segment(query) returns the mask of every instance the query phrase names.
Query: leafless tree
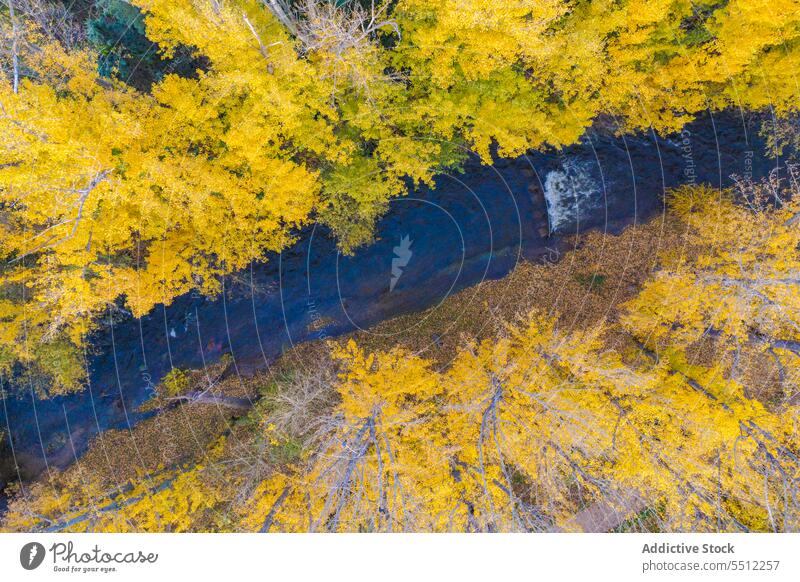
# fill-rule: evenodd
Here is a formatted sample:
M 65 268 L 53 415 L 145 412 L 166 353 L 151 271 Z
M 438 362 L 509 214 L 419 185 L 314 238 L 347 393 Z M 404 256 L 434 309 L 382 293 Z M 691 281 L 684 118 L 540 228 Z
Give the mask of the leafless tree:
M 329 360 L 323 359 L 318 366 L 276 376 L 274 380 L 274 390 L 261 397 L 256 404 L 261 413 L 257 415 L 263 437 L 252 443 L 243 443 L 234 453 L 230 464 L 238 468 L 237 472 L 243 479 L 243 484 L 237 496 L 240 502 L 246 500 L 258 484 L 275 469 L 274 462 L 269 456 L 270 444 L 269 434 L 285 440 L 299 443 L 301 447 L 317 450 L 337 427 L 337 420 L 331 413 L 335 400 L 335 368 Z
M 390 31 L 399 38 L 401 33 L 398 23 L 389 16 L 390 1 L 371 1 L 368 7 L 355 0 L 349 0 L 339 3 L 328 0 L 302 0 L 298 2 L 290 2 L 286 0 L 261 0 L 281 24 L 298 40 L 302 54 L 316 53 L 330 60 L 331 74 L 336 82 L 336 71 L 346 70 L 352 82 L 367 94 L 371 85 L 376 79 L 366 78 L 361 64 L 369 61 L 368 55 L 374 46 L 381 31 Z M 397 75 L 384 76 L 380 80 L 393 80 Z M 263 52 L 265 47 L 260 42 Z
M 360 47 L 374 39 L 380 30 L 389 28 L 399 36 L 401 32 L 396 22 L 387 16 L 389 3 L 385 1 L 377 3 L 373 0 L 368 8 L 353 0 L 340 3 L 324 0 L 305 0 L 291 4 L 285 0 L 262 0 L 273 14 L 302 44 L 305 51 L 330 50 L 337 54 L 341 54 L 348 49 Z
M 19 65 L 18 40 L 19 32 L 15 9 L 15 4 L 14 0 L 6 0 L 12 29 L 11 30 L 11 46 L 12 72 L 12 81 L 13 91 L 16 95 L 18 91 L 19 81 Z

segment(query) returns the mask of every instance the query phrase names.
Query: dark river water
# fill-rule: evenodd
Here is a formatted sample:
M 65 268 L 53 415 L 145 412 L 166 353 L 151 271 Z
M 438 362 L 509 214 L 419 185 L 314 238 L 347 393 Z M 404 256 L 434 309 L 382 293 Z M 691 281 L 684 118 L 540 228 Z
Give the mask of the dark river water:
M 93 436 L 107 429 L 133 426 L 145 417 L 137 408 L 152 394 L 152 387 L 171 367 L 200 368 L 230 353 L 241 374 L 266 366 L 292 344 L 345 333 L 392 317 L 438 305 L 449 294 L 488 279 L 504 277 L 521 259 L 557 258 L 566 236 L 593 228 L 616 232 L 627 225 L 644 221 L 662 212 L 664 190 L 681 184 L 705 182 L 716 187 L 730 185 L 732 175 L 762 177 L 780 166 L 780 161 L 766 156 L 757 124 L 734 112 L 696 120 L 681 134 L 662 139 L 646 134 L 618 137 L 592 132 L 579 144 L 558 152 L 535 153 L 486 167 L 470 161 L 462 174 L 439 176 L 434 189 L 422 188 L 394 201 L 377 227 L 377 240 L 351 256 L 341 256 L 325 231 L 312 228 L 301 233 L 292 248 L 226 281 L 226 293 L 215 301 L 187 295 L 141 319 L 116 323 L 94 338 L 89 387 L 81 393 L 41 401 L 25 386 L 5 386 L 7 395 L 0 405 L 0 426 L 7 434 L 2 450 L 0 481 L 33 478 L 48 467 L 63 468 L 80 456 Z

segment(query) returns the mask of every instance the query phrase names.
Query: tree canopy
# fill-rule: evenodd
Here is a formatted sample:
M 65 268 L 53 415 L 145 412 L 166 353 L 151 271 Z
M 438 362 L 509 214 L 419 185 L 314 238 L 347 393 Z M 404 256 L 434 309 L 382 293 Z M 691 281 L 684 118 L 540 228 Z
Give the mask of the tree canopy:
M 271 386 L 245 418 L 249 432 L 221 436 L 209 444 L 200 461 L 179 466 L 160 466 L 110 488 L 77 471 L 32 486 L 13 500 L 3 526 L 10 530 L 193 531 L 570 531 L 644 528 L 659 531 L 796 531 L 800 525 L 800 373 L 800 336 L 797 184 L 774 181 L 719 193 L 704 187 L 680 188 L 668 197 L 673 214 L 685 231 L 685 247 L 664 249 L 660 265 L 619 312 L 587 326 L 564 325 L 564 319 L 535 309 L 484 340 L 464 341 L 449 365 L 437 365 L 403 347 L 367 352 L 353 340 L 331 343 L 335 374 L 316 366 L 280 391 Z M 189 376 L 176 372 L 163 387 L 166 397 L 191 390 Z M 777 369 L 772 394 L 755 394 L 752 376 L 766 375 Z
M 138 316 L 194 288 L 213 296 L 220 288 L 220 277 L 290 245 L 298 228 L 315 220 L 331 226 L 346 251 L 368 239 L 387 202 L 415 183 L 430 183 L 437 172 L 457 166 L 471 150 L 489 164 L 495 156 L 515 156 L 530 149 L 573 144 L 597 118 L 610 118 L 621 131 L 643 128 L 670 131 L 681 127 L 699 111 L 733 106 L 787 113 L 797 107 L 798 91 L 792 72 L 799 68 L 800 14 L 795 0 L 660 1 L 402 0 L 395 2 L 325 2 L 321 0 L 102 0 L 100 15 L 84 25 L 38 0 L 4 0 L 0 23 L 3 46 L 0 57 L 0 297 L 0 360 L 7 370 L 17 361 L 33 365 L 51 377 L 53 394 L 78 387 L 83 373 L 78 350 L 101 317 L 123 312 Z M 121 22 L 131 27 L 110 42 Z

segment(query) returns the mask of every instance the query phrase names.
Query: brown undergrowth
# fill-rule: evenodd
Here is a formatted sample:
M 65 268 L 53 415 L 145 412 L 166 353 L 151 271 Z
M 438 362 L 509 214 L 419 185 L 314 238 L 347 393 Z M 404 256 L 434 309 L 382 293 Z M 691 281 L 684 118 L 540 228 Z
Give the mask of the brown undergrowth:
M 203 462 L 211 443 L 221 435 L 226 435 L 224 457 L 247 466 L 255 483 L 267 468 L 258 450 L 274 451 L 267 463 L 289 462 L 296 455 L 313 422 L 307 416 L 283 419 L 290 425 L 283 433 L 297 435 L 278 448 L 263 446 L 263 418 L 281 418 L 281 407 L 294 397 L 311 399 L 302 410 L 324 414 L 335 399 L 335 394 L 298 395 L 298 378 L 334 378 L 335 368 L 330 349 L 353 339 L 367 351 L 382 351 L 401 346 L 424 357 L 440 369 L 446 369 L 460 348 L 471 338 L 483 339 L 497 337 L 506 327 L 534 309 L 557 316 L 559 324 L 567 329 L 586 329 L 604 322 L 612 324 L 618 320 L 621 306 L 636 295 L 644 281 L 664 263 L 693 250 L 684 246 L 685 226 L 665 215 L 642 225 L 630 226 L 618 235 L 593 232 L 574 239 L 558 261 L 538 263 L 522 262 L 507 276 L 498 280 L 486 281 L 448 297 L 437 307 L 388 320 L 365 331 L 354 332 L 327 342 L 317 341 L 298 345 L 276 360 L 271 367 L 247 377 L 237 375 L 226 360 L 204 371 L 186 371 L 190 390 L 204 390 L 213 377 L 213 395 L 251 399 L 256 404 L 248 414 L 218 405 L 194 403 L 173 404 L 129 430 L 109 430 L 93 439 L 86 454 L 60 477 L 74 479 L 83 475 L 109 489 L 161 468 Z M 749 381 L 754 396 L 768 402 L 775 397 L 776 374 L 760 354 L 745 355 L 738 367 L 743 378 Z M 620 326 L 610 325 L 605 337 L 607 346 L 633 358 L 639 357 L 640 349 Z M 693 346 L 689 355 L 698 363 L 714 360 L 716 347 L 711 340 Z

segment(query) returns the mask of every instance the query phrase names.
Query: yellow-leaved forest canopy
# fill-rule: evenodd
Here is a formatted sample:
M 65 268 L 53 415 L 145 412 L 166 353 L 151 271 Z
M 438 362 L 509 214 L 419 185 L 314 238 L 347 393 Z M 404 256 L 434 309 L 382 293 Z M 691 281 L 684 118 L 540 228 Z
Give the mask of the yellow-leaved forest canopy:
M 172 367 L 136 405 L 137 424 L 118 431 L 91 406 L 93 428 L 37 433 L 39 452 L 6 455 L 22 423 L 4 411 L 19 383 L 65 422 L 87 412 L 60 403 L 81 396 L 101 336 L 117 321 L 138 319 L 192 291 L 213 298 L 236 272 L 292 245 L 307 225 L 325 224 L 345 254 L 372 240 L 390 201 L 476 159 L 486 165 L 536 149 L 558 151 L 592 132 L 672 134 L 705 112 L 733 109 L 764 122 L 762 136 L 771 154 L 800 149 L 800 0 L 34 0 L 0 0 L 0 398 L 7 423 L 0 428 L 1 531 L 371 531 L 800 531 L 800 169 L 789 156 L 777 171 L 722 188 L 691 182 L 666 190 L 662 215 L 614 233 L 582 232 L 559 262 L 518 262 L 504 280 L 490 281 L 442 300 L 435 315 L 412 313 L 347 336 L 303 343 L 251 376 L 240 375 L 234 357 L 220 348 L 201 370 Z M 102 405 L 127 410 L 121 395 L 103 393 Z M 71 436 L 81 430 L 86 446 L 78 451 Z M 457 327 L 436 328 L 451 315 Z
M 796 109 L 799 90 L 794 71 L 800 70 L 800 9 L 796 0 L 584 0 L 401 0 L 390 2 L 324 2 L 317 0 L 105 0 L 99 4 L 130 18 L 158 51 L 131 63 L 104 58 L 104 46 L 77 32 L 66 15 L 31 0 L 4 0 L 0 18 L 0 256 L 0 365 L 7 371 L 20 362 L 50 377 L 51 393 L 73 390 L 82 382 L 81 346 L 103 315 L 125 312 L 137 317 L 193 289 L 215 295 L 223 276 L 290 245 L 298 227 L 317 220 L 331 227 L 345 252 L 368 240 L 389 199 L 403 195 L 409 184 L 430 183 L 437 172 L 458 167 L 468 151 L 490 164 L 494 156 L 516 156 L 529 149 L 573 144 L 598 117 L 612 118 L 620 129 L 676 130 L 706 108 L 770 108 L 779 116 Z

